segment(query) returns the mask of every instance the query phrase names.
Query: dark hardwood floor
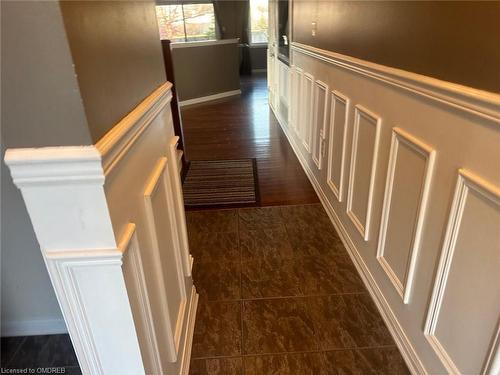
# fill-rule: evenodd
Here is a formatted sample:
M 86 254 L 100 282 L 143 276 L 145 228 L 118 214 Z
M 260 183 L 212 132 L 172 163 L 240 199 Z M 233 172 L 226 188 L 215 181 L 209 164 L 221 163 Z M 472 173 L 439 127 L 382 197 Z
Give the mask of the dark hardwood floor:
M 189 160 L 216 160 L 246 158 L 257 158 L 257 164 L 261 206 L 313 203 L 318 202 L 316 194 L 300 165 L 276 119 L 269 107 L 267 85 L 265 74 L 259 74 L 251 77 L 242 77 L 241 82 L 242 96 L 207 104 L 202 104 L 182 109 L 182 114 L 186 154 Z

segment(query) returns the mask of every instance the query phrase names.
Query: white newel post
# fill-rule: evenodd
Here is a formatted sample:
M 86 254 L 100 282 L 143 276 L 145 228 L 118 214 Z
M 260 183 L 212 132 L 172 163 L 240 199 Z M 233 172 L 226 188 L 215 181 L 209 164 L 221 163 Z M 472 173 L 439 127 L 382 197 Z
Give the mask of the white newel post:
M 58 300 L 82 370 L 83 374 L 124 375 L 137 375 L 145 373 L 122 269 L 122 253 L 116 244 L 103 187 L 104 179 L 100 153 L 92 146 L 76 147 L 54 147 L 35 149 L 18 149 L 6 150 L 5 161 L 10 169 L 15 184 L 20 188 L 28 211 Z

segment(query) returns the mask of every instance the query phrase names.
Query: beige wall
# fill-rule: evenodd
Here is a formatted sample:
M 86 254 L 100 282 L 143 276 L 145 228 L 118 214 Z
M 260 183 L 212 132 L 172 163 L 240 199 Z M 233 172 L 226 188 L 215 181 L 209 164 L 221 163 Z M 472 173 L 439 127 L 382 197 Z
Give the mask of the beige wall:
M 342 1 L 298 0 L 293 3 L 293 41 L 378 63 L 493 92 L 500 92 L 500 75 L 497 70 L 500 65 L 499 31 L 500 2 L 448 2 L 408 1 L 398 2 L 376 1 Z M 312 21 L 317 23 L 316 36 L 312 36 Z
M 156 88 L 166 80 L 159 36 L 153 1 L 61 1 L 61 8 L 88 121 L 89 129 L 94 142 L 101 138 L 108 130 Z
M 91 140 L 86 121 L 58 4 L 54 2 L 1 2 L 1 88 L 2 158 L 7 147 L 29 147 L 90 144 Z M 1 202 L 1 294 L 2 334 L 17 328 L 34 329 L 31 333 L 48 333 L 47 329 L 65 330 L 64 324 L 21 194 L 13 184 L 6 166 L 2 161 Z M 46 332 L 36 332 L 41 326 Z
M 207 96 L 228 91 L 237 90 L 240 88 L 239 79 L 239 63 L 238 48 L 236 43 L 222 44 L 192 47 L 182 47 L 174 48 L 172 52 L 175 78 L 177 87 L 177 91 L 180 101 Z

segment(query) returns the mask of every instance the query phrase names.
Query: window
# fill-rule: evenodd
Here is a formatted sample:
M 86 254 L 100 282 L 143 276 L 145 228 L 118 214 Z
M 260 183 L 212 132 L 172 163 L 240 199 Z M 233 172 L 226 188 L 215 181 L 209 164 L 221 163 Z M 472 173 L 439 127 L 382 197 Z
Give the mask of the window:
M 251 33 L 250 38 L 251 44 L 268 43 L 268 0 L 250 0 L 250 27 Z
M 184 42 L 206 40 L 213 40 L 216 38 L 215 31 L 215 21 L 214 8 L 212 3 L 199 3 L 195 4 L 163 5 L 156 6 L 156 11 L 160 34 L 160 39 L 168 39 L 174 42 Z

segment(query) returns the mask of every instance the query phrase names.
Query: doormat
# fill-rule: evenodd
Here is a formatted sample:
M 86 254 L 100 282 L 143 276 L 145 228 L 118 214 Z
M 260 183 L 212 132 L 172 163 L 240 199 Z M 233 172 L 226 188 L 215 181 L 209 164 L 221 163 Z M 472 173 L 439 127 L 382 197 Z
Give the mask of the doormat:
M 235 160 L 220 160 L 198 161 L 190 161 L 188 169 L 183 183 L 184 203 L 187 208 L 198 208 L 224 206 L 257 206 L 259 200 L 257 171 L 255 159 L 239 159 Z

